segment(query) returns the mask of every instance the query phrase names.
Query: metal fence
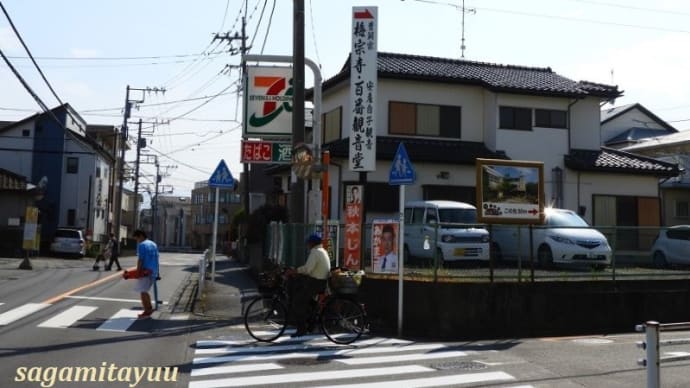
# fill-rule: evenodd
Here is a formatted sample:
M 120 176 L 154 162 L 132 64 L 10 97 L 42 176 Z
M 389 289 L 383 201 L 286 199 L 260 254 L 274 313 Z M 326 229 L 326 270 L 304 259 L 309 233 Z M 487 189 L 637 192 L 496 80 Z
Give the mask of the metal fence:
M 555 263 L 549 266 L 539 262 L 537 241 L 535 235 L 548 236 L 554 228 L 539 226 L 510 226 L 519 237 L 533 236 L 524 244 L 532 244 L 529 248 L 523 247 L 508 260 L 508 252 L 499 252 L 498 245 L 494 237 L 498 235 L 498 229 L 507 226 L 495 225 L 451 224 L 437 224 L 427 233 L 432 242 L 441 239 L 449 228 L 482 228 L 488 231 L 492 242 L 485 244 L 491 253 L 488 260 L 454 260 L 440 257 L 432 243 L 432 255 L 424 259 L 404 254 L 404 276 L 446 281 L 519 282 L 598 280 L 690 278 L 690 240 L 677 241 L 678 245 L 687 244 L 686 256 L 674 263 L 669 257 L 664 266 L 656 261 L 652 248 L 658 235 L 668 227 L 596 227 L 606 238 L 610 247 L 610 263 L 583 260 L 576 263 Z M 322 230 L 322 225 L 316 224 L 271 223 L 268 228 L 262 251 L 263 257 L 272 262 L 297 267 L 305 262 L 308 252 L 304 239 L 310 232 Z M 343 249 L 345 242 L 345 224 L 329 225 L 331 233 L 336 230 L 328 246 L 333 265 L 343 265 Z M 361 252 L 360 269 L 372 273 L 372 224 L 364 224 L 361 233 Z M 592 228 L 559 227 L 559 231 L 567 230 L 590 229 Z M 405 225 L 405 231 L 420 225 Z M 384 274 L 380 276 L 396 276 Z
M 638 360 L 638 365 L 645 366 L 647 373 L 647 388 L 659 388 L 661 379 L 660 372 L 660 367 L 662 363 L 690 360 L 690 355 L 684 352 L 685 354 L 660 357 L 660 346 L 669 346 L 686 345 L 690 344 L 690 339 L 680 339 L 660 340 L 660 333 L 663 331 L 671 331 L 686 330 L 690 329 L 690 322 L 676 323 L 661 323 L 654 321 L 649 321 L 644 324 L 636 325 L 636 332 L 645 332 L 645 341 L 637 342 L 637 346 L 645 350 L 645 358 Z

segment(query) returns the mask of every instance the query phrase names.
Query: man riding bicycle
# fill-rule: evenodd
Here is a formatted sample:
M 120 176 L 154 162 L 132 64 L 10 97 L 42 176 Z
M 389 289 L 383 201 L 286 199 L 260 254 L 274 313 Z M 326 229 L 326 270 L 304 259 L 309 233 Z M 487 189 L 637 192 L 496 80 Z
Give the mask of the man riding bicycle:
M 325 290 L 330 270 L 330 259 L 328 253 L 323 247 L 321 235 L 317 233 L 313 233 L 307 239 L 310 250 L 306 263 L 289 273 L 287 287 L 290 297 L 290 306 L 289 310 L 293 312 L 293 316 L 297 330 L 293 335 L 294 337 L 301 336 L 307 333 L 308 329 L 308 320 L 310 316 L 312 307 L 312 302 L 314 297 Z

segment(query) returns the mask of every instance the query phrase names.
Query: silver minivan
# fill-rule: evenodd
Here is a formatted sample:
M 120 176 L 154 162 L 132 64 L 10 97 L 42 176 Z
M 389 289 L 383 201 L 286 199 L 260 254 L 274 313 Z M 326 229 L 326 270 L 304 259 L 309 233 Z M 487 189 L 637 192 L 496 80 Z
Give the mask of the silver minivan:
M 405 222 L 404 237 L 404 251 L 405 257 L 432 259 L 435 252 L 440 262 L 446 262 L 468 260 L 489 260 L 490 251 L 489 244 L 489 234 L 486 229 L 477 226 L 477 212 L 475 207 L 467 203 L 443 200 L 434 200 L 432 201 L 413 201 L 406 203 L 404 213 Z

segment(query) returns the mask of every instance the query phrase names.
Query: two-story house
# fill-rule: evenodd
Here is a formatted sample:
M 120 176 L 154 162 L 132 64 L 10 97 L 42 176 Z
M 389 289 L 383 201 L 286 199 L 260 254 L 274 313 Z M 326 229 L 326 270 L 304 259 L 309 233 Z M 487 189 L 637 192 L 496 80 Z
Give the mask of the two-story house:
M 41 226 L 41 242 L 43 248 L 49 243 L 57 227 L 71 227 L 83 229 L 87 238 L 96 241 L 103 241 L 107 235 L 111 209 L 111 189 L 113 180 L 114 150 L 107 148 L 107 142 L 98 140 L 104 136 L 89 134 L 87 124 L 68 103 L 47 112 L 33 115 L 19 121 L 3 126 L 0 130 L 3 146 L 0 150 L 0 167 L 19 175 L 27 177 L 28 181 L 44 189 L 44 196 L 35 203 L 39 209 L 39 222 Z
M 606 226 L 660 225 L 659 179 L 679 175 L 678 165 L 601 146 L 600 105 L 623 94 L 617 87 L 584 81 L 574 81 L 560 75 L 549 68 L 527 67 L 379 52 L 378 57 L 378 85 L 376 107 L 376 170 L 366 174 L 348 170 L 348 157 L 350 138 L 350 65 L 348 59 L 341 71 L 323 83 L 322 130 L 323 147 L 330 151 L 333 163 L 329 168 L 331 195 L 330 213 L 341 220 L 344 204 L 344 184 L 364 184 L 366 221 L 383 216 L 389 217 L 398 211 L 398 187 L 387 184 L 392 159 L 400 142 L 404 143 L 416 171 L 416 184 L 406 187 L 406 199 L 447 199 L 475 203 L 476 159 L 481 157 L 544 162 L 545 199 L 550 205 L 576 210 L 592 224 Z M 636 248 L 637 238 L 629 235 L 619 240 L 621 247 Z

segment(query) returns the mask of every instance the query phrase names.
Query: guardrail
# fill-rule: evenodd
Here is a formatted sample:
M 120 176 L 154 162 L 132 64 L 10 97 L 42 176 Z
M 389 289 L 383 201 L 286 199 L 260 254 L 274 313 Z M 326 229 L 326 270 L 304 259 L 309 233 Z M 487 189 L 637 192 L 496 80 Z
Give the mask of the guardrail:
M 662 346 L 681 345 L 690 344 L 690 338 L 686 339 L 682 339 L 660 340 L 660 332 L 665 331 L 687 330 L 690 329 L 690 322 L 674 323 L 661 323 L 654 321 L 648 321 L 643 324 L 637 325 L 635 328 L 637 332 L 645 332 L 645 341 L 638 341 L 636 345 L 646 351 L 646 357 L 638 360 L 638 365 L 645 366 L 647 373 L 647 388 L 660 388 L 660 363 L 680 361 L 690 360 L 690 355 L 683 355 L 660 357 L 659 347 Z

